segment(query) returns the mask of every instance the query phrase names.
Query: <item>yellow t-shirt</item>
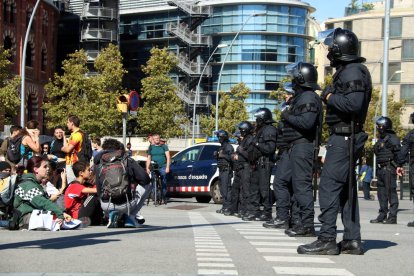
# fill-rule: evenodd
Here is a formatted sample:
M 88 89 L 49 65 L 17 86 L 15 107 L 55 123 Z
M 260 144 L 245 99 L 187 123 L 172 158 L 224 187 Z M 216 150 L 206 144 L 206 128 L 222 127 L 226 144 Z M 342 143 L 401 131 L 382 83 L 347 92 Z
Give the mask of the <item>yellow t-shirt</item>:
M 79 160 L 78 159 L 77 153 L 81 150 L 82 146 L 82 142 L 83 138 L 82 135 L 78 129 L 77 131 L 73 132 L 70 137 L 68 143 L 74 146 L 74 148 L 71 153 L 66 154 L 66 164 L 68 165 L 72 165 Z

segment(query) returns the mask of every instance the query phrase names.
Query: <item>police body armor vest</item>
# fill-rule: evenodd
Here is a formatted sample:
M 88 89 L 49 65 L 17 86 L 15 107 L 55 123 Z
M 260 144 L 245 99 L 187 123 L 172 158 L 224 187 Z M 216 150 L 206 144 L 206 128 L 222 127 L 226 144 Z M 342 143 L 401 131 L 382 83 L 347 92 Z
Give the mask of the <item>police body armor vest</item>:
M 304 138 L 308 139 L 309 141 L 313 141 L 315 135 L 315 131 L 311 131 L 297 130 L 287 122 L 283 120 L 282 132 L 283 138 L 285 143 L 290 143 L 299 139 Z M 311 91 L 303 91 L 297 96 L 293 99 L 292 103 L 288 108 L 288 112 L 290 115 L 297 116 L 303 113 L 308 112 L 318 112 L 318 107 L 313 103 L 309 103 L 297 106 L 296 102 L 297 102 L 304 93 L 310 92 L 314 93 Z
M 238 155 L 238 161 L 241 162 L 248 162 L 248 154 L 247 150 L 253 141 L 253 136 L 250 134 L 249 134 L 244 137 L 239 146 L 236 150 L 236 152 Z
M 219 157 L 217 161 L 217 166 L 222 169 L 230 168 L 231 163 L 224 158 Z M 220 145 L 219 151 L 223 150 L 224 154 L 228 154 L 225 152 L 226 148 L 226 147 L 230 146 L 230 147 L 232 146 L 227 143 L 224 143 L 221 147 Z M 230 156 L 226 157 L 230 159 Z
M 264 126 L 259 129 L 259 130 L 256 134 L 257 143 L 262 144 L 266 143 L 267 141 L 272 140 L 276 143 L 276 137 L 274 137 L 269 133 L 273 131 L 269 128 L 275 128 L 274 126 L 270 125 L 264 125 Z M 265 155 L 264 153 L 260 153 L 263 154 L 261 155 L 270 158 L 268 157 L 273 157 L 274 153 L 273 153 L 269 155 Z
M 334 88 L 332 92 L 334 94 L 341 94 L 345 95 L 354 92 L 358 92 L 365 91 L 365 94 L 363 106 L 360 112 L 356 114 L 355 123 L 360 126 L 361 130 L 366 118 L 368 107 L 372 92 L 372 85 L 370 73 L 365 66 L 359 63 L 351 63 L 343 66 L 337 70 L 333 76 L 333 84 Z M 330 126 L 349 126 L 352 119 L 352 114 L 342 112 L 328 106 L 327 108 L 325 122 Z M 361 79 L 355 79 L 355 76 L 361 76 Z
M 392 150 L 393 149 L 393 145 L 387 141 L 391 138 L 387 135 L 384 139 L 381 139 L 375 144 L 374 149 L 375 155 L 376 153 L 377 163 L 379 164 L 387 162 L 392 161 L 394 157 L 394 154 Z
M 279 123 L 278 128 L 277 126 L 277 131 L 276 148 L 277 148 L 279 152 L 283 152 L 288 146 L 288 142 L 286 140 L 283 136 L 283 132 L 282 131 L 283 127 L 283 123 Z

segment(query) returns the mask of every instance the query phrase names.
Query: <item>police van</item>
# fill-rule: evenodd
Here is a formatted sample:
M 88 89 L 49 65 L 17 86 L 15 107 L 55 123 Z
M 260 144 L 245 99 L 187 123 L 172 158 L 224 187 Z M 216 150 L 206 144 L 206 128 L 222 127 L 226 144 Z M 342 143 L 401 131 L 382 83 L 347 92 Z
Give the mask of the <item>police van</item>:
M 220 143 L 216 142 L 206 142 L 191 146 L 177 153 L 171 159 L 170 172 L 167 176 L 167 197 L 196 197 L 196 200 L 201 203 L 208 203 L 212 198 L 215 203 L 222 203 L 218 174 L 217 160 L 214 154 L 219 151 Z M 235 151 L 237 147 L 236 144 L 232 144 Z

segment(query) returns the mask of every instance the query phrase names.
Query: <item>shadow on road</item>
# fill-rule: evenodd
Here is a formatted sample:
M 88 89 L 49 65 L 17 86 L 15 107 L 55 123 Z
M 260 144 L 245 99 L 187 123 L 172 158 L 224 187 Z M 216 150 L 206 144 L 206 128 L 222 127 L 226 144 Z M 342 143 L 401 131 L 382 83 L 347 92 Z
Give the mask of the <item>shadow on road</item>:
M 174 229 L 197 228 L 197 227 L 226 225 L 235 224 L 242 224 L 245 222 L 235 222 L 231 223 L 214 223 L 190 225 L 182 225 L 166 227 L 167 226 L 145 225 L 140 228 L 128 229 L 122 228 L 112 229 L 108 229 L 108 232 L 100 233 L 93 233 L 76 235 L 68 237 L 63 237 L 40 240 L 36 240 L 2 244 L 0 246 L 0 251 L 2 250 L 24 248 L 58 249 L 74 248 L 76 247 L 87 246 L 112 242 L 120 241 L 120 239 L 105 239 L 110 237 L 119 235 L 157 231 L 161 231 Z M 83 231 L 81 230 L 72 230 L 75 231 Z
M 397 243 L 389 241 L 383 240 L 363 240 L 363 244 L 365 251 L 366 252 L 373 249 L 383 249 L 394 246 L 398 245 Z

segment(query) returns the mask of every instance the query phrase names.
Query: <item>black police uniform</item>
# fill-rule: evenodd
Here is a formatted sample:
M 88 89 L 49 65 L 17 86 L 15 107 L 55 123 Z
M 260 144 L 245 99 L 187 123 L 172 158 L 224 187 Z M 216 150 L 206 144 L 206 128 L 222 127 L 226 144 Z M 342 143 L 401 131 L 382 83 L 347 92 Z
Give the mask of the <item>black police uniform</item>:
M 242 216 L 247 214 L 247 206 L 249 194 L 251 173 L 252 173 L 252 169 L 248 160 L 248 154 L 247 150 L 253 142 L 253 135 L 247 133 L 243 138 L 240 144 L 236 149 L 237 161 L 235 161 L 233 167 L 235 175 L 233 183 L 232 190 L 231 210 L 238 213 Z M 239 191 L 236 196 L 237 190 Z
M 398 164 L 401 165 L 407 162 L 409 163 L 409 170 L 411 185 L 411 195 L 413 195 L 414 197 L 414 184 L 413 186 L 414 178 L 414 130 L 411 130 L 404 138 L 402 142 L 402 146 L 400 152 L 398 156 Z
M 223 201 L 223 208 L 222 206 L 223 211 L 229 210 L 231 206 L 231 189 L 232 169 L 232 165 L 231 156 L 234 152 L 233 146 L 227 141 L 224 141 L 221 145 L 218 152 L 218 165 L 219 171 L 220 187 L 220 191 Z
M 351 126 L 351 119 L 354 118 L 354 131 L 355 135 L 354 150 L 354 163 L 362 153 L 364 144 L 368 137 L 363 131 L 363 124 L 365 120 L 369 104 L 371 98 L 372 88 L 371 78 L 369 72 L 365 66 L 359 63 L 347 63 L 349 64 L 340 65 L 333 77 L 333 85 L 329 99 L 327 101 L 327 108 L 325 121 L 328 125 L 330 135 L 327 144 L 327 151 L 320 181 L 319 193 L 321 213 L 319 219 L 322 224 L 319 235 L 319 238 L 326 240 L 336 240 L 336 223 L 338 210 L 341 210 L 343 224 L 345 229 L 343 237 L 344 240 L 361 240 L 359 216 L 359 209 L 355 184 L 353 190 L 353 198 L 349 200 L 347 191 L 348 185 L 348 175 L 350 163 L 349 150 L 350 146 Z M 354 167 L 355 163 L 350 165 Z
M 261 155 L 256 163 L 256 168 L 252 173 L 248 212 L 250 216 L 256 216 L 256 220 L 270 220 L 272 216 L 272 205 L 270 195 L 270 180 L 272 168 L 274 164 L 274 160 L 273 160 L 276 148 L 276 129 L 272 124 L 266 123 L 256 131 L 254 144 L 260 153 Z M 263 206 L 263 212 L 260 216 L 260 202 Z
M 401 149 L 400 140 L 393 131 L 387 131 L 384 135 L 384 137 L 379 138 L 374 147 L 374 152 L 377 158 L 377 189 L 378 199 L 380 207 L 377 219 L 370 221 L 373 223 L 396 223 L 398 207 L 398 197 L 396 189 L 396 178 L 397 180 L 396 169 L 398 166 L 398 155 Z M 389 209 L 388 206 L 388 201 L 389 203 Z
M 284 139 L 288 144 L 289 149 L 283 155 L 281 161 L 278 165 L 277 176 L 275 182 L 275 186 L 277 197 L 277 215 L 281 221 L 289 221 L 290 197 L 289 188 L 292 187 L 295 200 L 296 200 L 300 210 L 300 216 L 302 220 L 302 227 L 308 229 L 311 236 L 314 232 L 314 210 L 312 182 L 312 176 L 314 143 L 318 122 L 321 115 L 322 105 L 319 96 L 311 89 L 306 91 L 297 91 L 288 109 L 282 113 L 282 121 L 284 125 L 282 130 Z

